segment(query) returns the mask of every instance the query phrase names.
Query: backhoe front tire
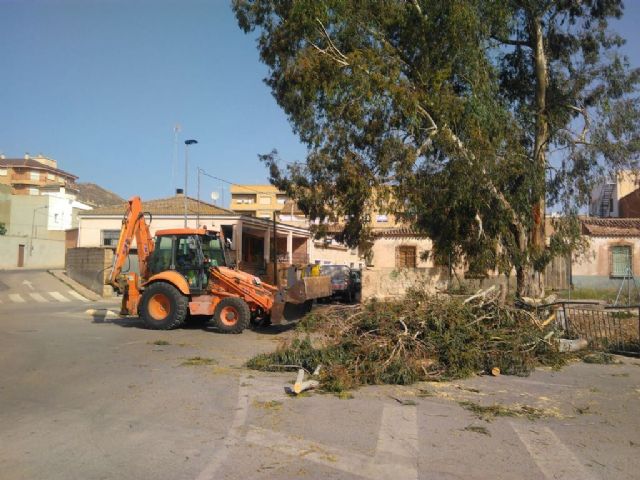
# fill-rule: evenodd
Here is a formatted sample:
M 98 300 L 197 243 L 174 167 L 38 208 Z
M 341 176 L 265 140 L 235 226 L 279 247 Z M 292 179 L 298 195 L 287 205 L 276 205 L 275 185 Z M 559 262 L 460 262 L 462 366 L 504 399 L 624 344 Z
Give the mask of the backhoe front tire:
M 223 333 L 240 333 L 249 326 L 251 315 L 249 307 L 243 299 L 238 297 L 228 297 L 221 300 L 216 307 L 213 317 L 213 323 L 218 330 Z
M 145 289 L 140 302 L 140 315 L 146 328 L 160 330 L 167 330 L 176 328 L 183 324 L 186 318 L 188 311 L 188 298 L 172 285 L 164 282 L 157 282 L 150 285 Z

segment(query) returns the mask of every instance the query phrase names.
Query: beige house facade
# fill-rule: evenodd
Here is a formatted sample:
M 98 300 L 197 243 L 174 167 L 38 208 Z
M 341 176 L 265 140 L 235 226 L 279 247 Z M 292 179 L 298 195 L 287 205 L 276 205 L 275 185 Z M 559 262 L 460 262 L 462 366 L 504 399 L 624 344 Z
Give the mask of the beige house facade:
M 634 277 L 640 275 L 640 218 L 584 218 L 582 222 L 583 235 L 589 237 L 589 249 L 585 254 L 572 259 L 571 271 L 572 281 L 575 288 L 583 288 L 603 290 L 613 290 L 618 289 L 625 278 Z

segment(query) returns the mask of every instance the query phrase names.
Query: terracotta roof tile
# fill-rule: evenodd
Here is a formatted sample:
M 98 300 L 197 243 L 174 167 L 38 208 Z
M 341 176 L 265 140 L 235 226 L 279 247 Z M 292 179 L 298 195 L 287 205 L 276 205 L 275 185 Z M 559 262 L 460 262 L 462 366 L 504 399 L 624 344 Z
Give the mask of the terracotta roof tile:
M 79 191 L 78 196 L 78 200 L 83 203 L 96 207 L 120 205 L 125 201 L 122 197 L 93 183 L 87 183 L 77 183 L 76 185 Z
M 588 235 L 604 237 L 617 237 L 640 236 L 640 218 L 599 218 L 592 217 L 582 219 L 583 233 Z
M 417 232 L 414 228 L 410 227 L 392 227 L 388 228 L 377 228 L 373 230 L 373 234 L 375 237 L 394 236 L 401 236 L 422 237 L 426 237 L 426 235 L 422 233 Z
M 184 196 L 174 196 L 166 198 L 146 201 L 142 201 L 143 211 L 151 213 L 153 215 L 184 215 Z M 80 216 L 85 215 L 124 215 L 126 208 L 126 201 L 119 205 L 102 207 L 81 213 Z M 200 215 L 238 215 L 235 212 L 201 201 L 199 211 Z M 187 197 L 187 210 L 189 215 L 195 215 L 198 211 L 198 201 L 190 197 Z

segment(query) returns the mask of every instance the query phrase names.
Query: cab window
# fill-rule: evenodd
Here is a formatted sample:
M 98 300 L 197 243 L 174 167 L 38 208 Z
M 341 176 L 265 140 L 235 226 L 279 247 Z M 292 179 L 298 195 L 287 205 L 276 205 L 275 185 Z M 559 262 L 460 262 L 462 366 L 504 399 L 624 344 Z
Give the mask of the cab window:
M 152 274 L 156 274 L 171 268 L 172 258 L 172 252 L 173 238 L 165 236 L 156 238 L 155 248 L 151 258 L 149 269 Z
M 211 266 L 226 266 L 223 249 L 220 238 L 211 236 L 205 236 L 202 240 L 202 247 L 205 260 L 209 260 Z
M 190 269 L 199 267 L 197 260 L 197 255 L 195 247 L 195 241 L 193 237 L 189 236 L 179 237 L 176 252 L 176 265 L 178 270 Z

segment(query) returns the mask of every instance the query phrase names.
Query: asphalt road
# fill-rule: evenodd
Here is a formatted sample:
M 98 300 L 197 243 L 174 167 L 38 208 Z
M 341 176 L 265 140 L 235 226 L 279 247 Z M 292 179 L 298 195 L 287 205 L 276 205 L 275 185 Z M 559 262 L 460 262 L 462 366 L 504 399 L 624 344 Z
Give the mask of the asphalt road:
M 0 272 L 0 479 L 281 479 L 285 478 L 332 479 L 635 479 L 640 468 L 640 360 L 624 359 L 621 365 L 590 365 L 578 363 L 557 372 L 539 370 L 529 377 L 478 377 L 460 383 L 422 384 L 409 387 L 367 387 L 354 392 L 350 400 L 322 393 L 296 398 L 287 397 L 283 390 L 295 377 L 295 373 L 265 374 L 244 369 L 242 364 L 255 353 L 272 350 L 289 332 L 286 327 L 228 336 L 197 328 L 161 332 L 145 330 L 136 319 L 113 319 L 103 313 L 110 308 L 116 310 L 116 302 L 93 303 L 71 295 L 66 287 L 45 272 Z M 548 417 L 537 419 L 500 417 L 487 421 L 460 407 L 460 400 L 480 404 L 527 405 L 541 409 Z M 213 363 L 206 365 L 183 365 L 195 356 Z M 49 292 L 57 292 L 69 301 L 61 301 Z M 46 301 L 37 301 L 32 295 L 39 292 Z

